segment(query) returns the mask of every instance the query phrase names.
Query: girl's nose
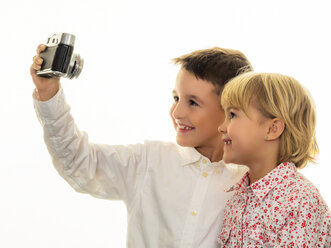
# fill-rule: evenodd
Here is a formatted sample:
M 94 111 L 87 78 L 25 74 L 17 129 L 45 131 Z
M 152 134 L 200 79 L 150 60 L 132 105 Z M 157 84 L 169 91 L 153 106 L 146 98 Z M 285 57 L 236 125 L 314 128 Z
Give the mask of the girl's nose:
M 226 126 L 225 121 L 219 126 L 218 127 L 218 132 L 222 134 L 226 133 Z

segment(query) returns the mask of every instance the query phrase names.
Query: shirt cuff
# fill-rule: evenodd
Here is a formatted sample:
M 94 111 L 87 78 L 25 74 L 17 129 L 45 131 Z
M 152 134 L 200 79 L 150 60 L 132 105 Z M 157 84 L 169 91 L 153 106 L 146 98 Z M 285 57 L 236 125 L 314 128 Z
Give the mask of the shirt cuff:
M 69 106 L 67 105 L 63 89 L 64 88 L 60 87 L 59 91 L 50 99 L 46 101 L 42 101 L 38 100 L 37 95 L 36 89 L 34 90 L 33 95 L 33 99 L 34 107 L 37 113 L 39 118 L 44 119 L 53 119 L 53 120 L 57 119 L 65 112 L 69 110 Z

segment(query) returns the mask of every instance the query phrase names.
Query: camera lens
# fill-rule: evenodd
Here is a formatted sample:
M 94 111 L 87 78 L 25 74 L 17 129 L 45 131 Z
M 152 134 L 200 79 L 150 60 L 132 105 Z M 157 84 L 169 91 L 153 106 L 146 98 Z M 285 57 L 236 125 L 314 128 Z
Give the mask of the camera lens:
M 77 54 L 73 54 L 71 59 L 70 62 L 67 73 L 66 77 L 70 79 L 77 78 L 80 74 L 83 68 L 84 63 L 84 59 L 79 56 L 81 55 Z

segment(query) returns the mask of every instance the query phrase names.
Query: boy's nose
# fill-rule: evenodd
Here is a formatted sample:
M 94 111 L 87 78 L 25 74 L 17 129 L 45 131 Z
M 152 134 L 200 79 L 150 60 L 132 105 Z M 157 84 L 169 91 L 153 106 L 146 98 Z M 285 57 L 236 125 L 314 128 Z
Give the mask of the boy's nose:
M 182 106 L 183 105 L 178 102 L 177 104 L 176 104 L 171 108 L 172 112 L 172 117 L 175 119 L 182 119 L 184 116 L 184 111 Z

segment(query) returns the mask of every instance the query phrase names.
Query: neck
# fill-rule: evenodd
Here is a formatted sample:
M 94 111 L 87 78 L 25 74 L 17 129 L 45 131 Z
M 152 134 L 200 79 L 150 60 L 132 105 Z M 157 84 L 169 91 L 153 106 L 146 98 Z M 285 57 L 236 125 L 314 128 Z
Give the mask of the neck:
M 267 159 L 263 160 L 261 160 L 257 163 L 247 165 L 249 168 L 249 172 L 250 184 L 251 184 L 259 180 L 265 176 L 277 166 L 277 160 L 276 158 L 268 157 Z
M 250 184 L 251 184 L 259 180 L 265 176 L 271 171 L 278 165 L 279 153 L 279 139 L 278 139 L 274 141 L 269 141 L 265 143 L 264 147 L 259 150 L 254 158 L 253 157 L 250 164 L 250 162 L 246 163 L 247 167 L 249 167 L 249 172 Z
M 217 162 L 221 160 L 222 160 L 223 156 L 223 142 L 215 147 L 195 147 L 196 150 L 201 154 L 206 157 L 212 162 Z
M 262 168 L 264 169 L 261 169 L 261 166 L 252 167 L 248 167 L 250 168 L 249 172 L 250 184 L 251 184 L 259 180 L 265 176 L 272 170 L 276 167 L 275 164 L 271 164 L 267 166 L 263 165 Z

